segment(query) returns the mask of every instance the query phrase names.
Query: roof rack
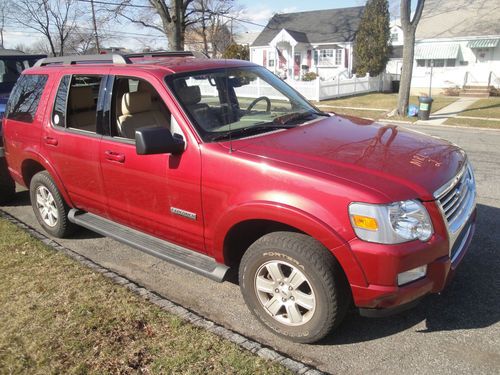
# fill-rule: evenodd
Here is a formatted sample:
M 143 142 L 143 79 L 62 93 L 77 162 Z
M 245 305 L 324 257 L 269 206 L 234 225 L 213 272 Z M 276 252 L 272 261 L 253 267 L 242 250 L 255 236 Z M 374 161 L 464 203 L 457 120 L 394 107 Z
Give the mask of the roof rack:
M 90 55 L 72 55 L 56 57 L 46 58 L 38 60 L 34 66 L 39 67 L 53 64 L 56 65 L 69 65 L 82 64 L 100 63 L 123 64 L 131 64 L 132 62 L 128 57 L 117 53 L 110 54 Z
M 127 54 L 124 56 L 131 58 L 138 58 L 143 57 L 147 58 L 158 57 L 181 57 L 194 56 L 193 52 L 189 51 L 155 51 L 157 52 L 153 52 L 131 53 Z

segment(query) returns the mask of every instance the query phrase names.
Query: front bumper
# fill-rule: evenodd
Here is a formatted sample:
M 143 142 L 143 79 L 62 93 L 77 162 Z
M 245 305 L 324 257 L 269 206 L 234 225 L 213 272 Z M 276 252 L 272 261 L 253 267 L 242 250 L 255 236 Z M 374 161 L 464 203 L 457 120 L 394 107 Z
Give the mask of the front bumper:
M 412 307 L 423 297 L 428 294 L 441 292 L 452 279 L 456 269 L 462 260 L 468 249 L 472 239 L 475 230 L 476 214 L 475 208 L 472 214 L 457 240 L 451 253 L 437 258 L 427 263 L 427 273 L 425 277 L 416 281 L 410 283 L 403 286 L 387 285 L 379 285 L 371 283 L 367 286 L 355 286 L 351 285 L 354 302 L 363 316 L 384 316 L 399 312 Z M 425 258 L 441 251 L 440 241 L 436 241 L 428 250 L 421 249 L 420 262 L 426 262 Z M 404 262 L 412 262 L 417 255 L 416 251 L 412 252 L 410 248 L 406 261 L 404 257 L 399 263 Z

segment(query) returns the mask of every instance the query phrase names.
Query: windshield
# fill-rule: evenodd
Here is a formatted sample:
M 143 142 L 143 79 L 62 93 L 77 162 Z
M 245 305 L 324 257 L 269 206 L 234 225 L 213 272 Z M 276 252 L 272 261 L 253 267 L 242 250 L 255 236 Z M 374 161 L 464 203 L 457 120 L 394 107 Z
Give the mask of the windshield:
M 279 78 L 266 69 L 258 67 L 240 67 L 214 70 L 175 75 L 166 77 L 167 83 L 190 118 L 204 141 L 217 141 L 232 138 L 239 138 L 284 128 L 293 127 L 320 116 L 326 116 L 310 104 Z

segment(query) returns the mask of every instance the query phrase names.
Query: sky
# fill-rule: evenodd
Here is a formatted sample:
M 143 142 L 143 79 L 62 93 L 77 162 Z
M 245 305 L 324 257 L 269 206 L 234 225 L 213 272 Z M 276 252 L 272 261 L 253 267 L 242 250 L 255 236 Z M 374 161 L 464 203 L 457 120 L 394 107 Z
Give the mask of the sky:
M 235 0 L 235 4 L 243 9 L 240 12 L 242 19 L 256 24 L 265 25 L 274 13 L 283 13 L 313 10 L 339 8 L 364 5 L 365 0 L 317 0 L 301 1 L 279 0 Z M 141 50 L 141 46 L 148 44 L 149 47 L 159 49 L 165 49 L 165 39 L 155 37 L 162 34 L 149 30 L 131 24 L 127 21 L 123 21 L 121 25 L 110 28 L 115 30 L 115 37 L 105 42 L 105 46 L 122 46 L 133 49 Z M 12 48 L 20 43 L 27 45 L 36 42 L 38 35 L 32 30 L 21 29 L 18 27 L 7 27 L 5 35 L 5 48 Z M 259 26 L 241 22 L 235 22 L 235 29 L 239 32 L 257 32 L 263 29 Z M 141 0 L 136 0 L 135 3 L 140 4 Z

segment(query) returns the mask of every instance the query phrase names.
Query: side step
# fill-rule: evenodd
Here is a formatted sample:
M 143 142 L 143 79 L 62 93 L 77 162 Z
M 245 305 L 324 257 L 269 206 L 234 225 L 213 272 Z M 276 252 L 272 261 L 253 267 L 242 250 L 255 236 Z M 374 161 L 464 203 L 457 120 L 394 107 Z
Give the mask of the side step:
M 210 257 L 172 243 L 151 236 L 99 216 L 74 209 L 71 209 L 67 217 L 71 222 L 103 235 L 107 236 L 156 257 L 202 275 L 218 282 L 222 282 L 229 268 L 222 264 L 217 263 Z

